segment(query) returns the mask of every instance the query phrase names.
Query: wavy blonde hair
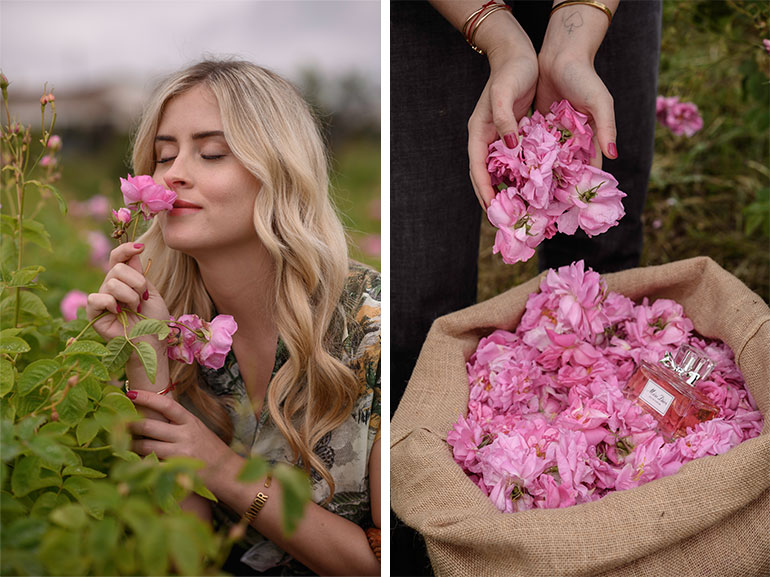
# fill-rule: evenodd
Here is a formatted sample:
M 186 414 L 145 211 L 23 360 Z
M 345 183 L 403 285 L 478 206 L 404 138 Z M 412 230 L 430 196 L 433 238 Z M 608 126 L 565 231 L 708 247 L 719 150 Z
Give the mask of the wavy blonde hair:
M 351 370 L 334 356 L 340 354 L 326 338 L 332 323 L 346 323 L 339 304 L 349 265 L 345 233 L 329 196 L 329 181 L 324 142 L 308 106 L 293 86 L 273 72 L 244 61 L 204 61 L 170 76 L 157 90 L 146 109 L 134 139 L 133 166 L 136 174 L 152 174 L 155 169 L 154 138 L 167 101 L 201 84 L 211 90 L 217 100 L 227 142 L 236 159 L 262 183 L 253 208 L 254 229 L 275 264 L 274 301 L 270 304 L 279 333 L 289 353 L 289 358 L 270 382 L 266 402 L 270 415 L 307 471 L 314 469 L 328 484 L 333 495 L 334 479 L 312 449 L 324 435 L 341 425 L 350 414 L 359 386 Z M 164 298 L 173 317 L 191 312 L 209 320 L 215 309 L 192 257 L 165 246 L 157 218 L 142 239 L 146 246 L 143 256 L 154 260 L 149 276 Z M 178 393 L 187 396 L 207 423 L 228 442 L 232 437 L 232 425 L 224 405 L 199 387 L 196 367 L 172 361 L 171 380 L 178 383 Z

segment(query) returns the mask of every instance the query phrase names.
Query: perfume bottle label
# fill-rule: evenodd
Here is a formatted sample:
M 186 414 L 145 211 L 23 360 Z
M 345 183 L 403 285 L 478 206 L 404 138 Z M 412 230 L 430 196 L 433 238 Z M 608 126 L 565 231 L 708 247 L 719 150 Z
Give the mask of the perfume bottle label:
M 650 407 L 661 415 L 664 416 L 674 400 L 674 396 L 665 390 L 652 380 L 648 380 L 643 389 L 639 395 L 639 399 L 643 400 Z

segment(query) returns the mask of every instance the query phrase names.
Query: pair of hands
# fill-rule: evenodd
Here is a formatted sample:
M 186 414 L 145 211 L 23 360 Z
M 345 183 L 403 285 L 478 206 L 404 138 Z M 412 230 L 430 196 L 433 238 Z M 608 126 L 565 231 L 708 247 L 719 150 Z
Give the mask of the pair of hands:
M 496 194 L 486 167 L 489 144 L 502 137 L 511 149 L 517 142 L 518 120 L 526 116 L 533 102 L 537 110 L 545 115 L 552 103 L 567 99 L 576 110 L 587 115 L 594 134 L 594 144 L 600 152 L 609 158 L 617 158 L 614 106 L 612 96 L 594 69 L 593 57 L 602 39 L 585 42 L 572 36 L 572 31 L 562 30 L 563 23 L 555 16 L 550 22 L 540 55 L 536 54 L 530 40 L 520 34 L 510 34 L 510 40 L 495 46 L 487 51 L 490 67 L 490 77 L 468 122 L 469 141 L 468 148 L 471 181 L 480 204 L 486 210 Z M 591 161 L 594 166 L 601 167 L 601 153 Z
M 140 455 L 147 455 L 154 451 L 161 460 L 173 456 L 186 456 L 203 460 L 207 466 L 198 473 L 208 487 L 213 472 L 220 468 L 223 462 L 238 457 L 221 439 L 196 417 L 169 396 L 158 395 L 152 391 L 164 389 L 170 380 L 166 344 L 152 336 L 142 338 L 148 341 L 156 351 L 158 365 L 155 384 L 150 383 L 136 354 L 132 354 L 125 369 L 132 389 L 127 395 L 144 413 L 147 418 L 129 425 L 132 432 L 136 437 L 131 448 Z M 98 292 L 88 296 L 86 311 L 90 321 L 107 312 L 94 323 L 94 329 L 107 340 L 124 335 L 140 318 L 131 311 L 136 311 L 149 318 L 167 320 L 171 316 L 163 297 L 144 275 L 139 255 L 145 250 L 142 243 L 124 243 L 110 253 L 110 269 Z M 127 328 L 120 316 L 125 311 Z

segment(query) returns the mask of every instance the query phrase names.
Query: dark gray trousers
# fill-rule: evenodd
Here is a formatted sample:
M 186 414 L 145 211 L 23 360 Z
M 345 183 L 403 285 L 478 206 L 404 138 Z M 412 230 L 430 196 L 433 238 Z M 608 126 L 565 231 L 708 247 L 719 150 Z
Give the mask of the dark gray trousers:
M 429 328 L 437 317 L 475 303 L 481 211 L 469 180 L 467 149 L 467 122 L 490 74 L 486 58 L 473 52 L 460 34 L 426 2 L 391 2 L 391 319 L 391 414 L 395 411 Z M 617 129 L 618 160 L 604 160 L 603 168 L 614 175 L 627 196 L 624 200 L 626 215 L 619 225 L 590 240 L 580 231 L 574 236 L 557 235 L 540 246 L 539 263 L 541 269 L 561 266 L 582 258 L 599 273 L 634 267 L 639 263 L 642 241 L 641 221 L 653 153 L 656 97 L 662 10 L 661 0 L 622 0 L 595 60 L 595 68 L 614 98 Z M 391 513 L 391 575 L 429 575 L 431 571 L 420 536 L 401 524 Z M 507 1 L 539 52 L 552 1 Z

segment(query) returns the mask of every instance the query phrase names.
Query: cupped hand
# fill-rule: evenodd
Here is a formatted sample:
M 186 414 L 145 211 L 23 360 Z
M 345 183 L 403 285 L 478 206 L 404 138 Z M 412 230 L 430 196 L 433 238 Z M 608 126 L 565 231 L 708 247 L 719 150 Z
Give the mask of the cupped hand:
M 139 317 L 132 312 L 141 313 L 145 317 L 165 320 L 169 319 L 169 312 L 164 300 L 155 288 L 144 276 L 139 256 L 144 249 L 144 245 L 139 243 L 126 243 L 120 245 L 111 252 L 109 262 L 110 268 L 98 292 L 88 295 L 86 311 L 89 320 L 93 320 L 106 311 L 108 313 L 94 322 L 94 329 L 104 338 L 108 340 L 128 332 Z M 122 320 L 119 316 L 121 312 L 126 312 L 128 326 L 124 327 Z
M 594 145 L 599 147 L 597 153 L 591 160 L 593 167 L 602 168 L 602 154 L 609 158 L 617 158 L 614 104 L 612 96 L 596 72 L 590 59 L 563 51 L 557 55 L 550 56 L 541 52 L 539 59 L 539 76 L 535 101 L 535 108 L 545 115 L 553 103 L 566 99 L 578 111 L 588 116 L 588 122 L 594 132 Z
M 134 422 L 129 425 L 131 432 L 138 437 L 132 441 L 132 450 L 140 455 L 148 455 L 154 452 L 160 460 L 178 456 L 194 458 L 204 461 L 205 466 L 199 473 L 202 480 L 211 489 L 216 476 L 226 469 L 237 469 L 237 462 L 241 458 L 198 418 L 169 396 L 161 395 L 146 391 L 131 391 L 127 394 L 137 407 L 151 410 L 163 416 L 168 422 L 149 418 Z
M 503 138 L 511 149 L 517 143 L 518 121 L 529 112 L 538 82 L 538 69 L 537 58 L 531 43 L 527 42 L 512 49 L 505 47 L 489 51 L 490 77 L 468 122 L 468 150 L 471 181 L 480 204 L 486 210 L 495 196 L 486 164 L 490 144 L 499 138 Z

